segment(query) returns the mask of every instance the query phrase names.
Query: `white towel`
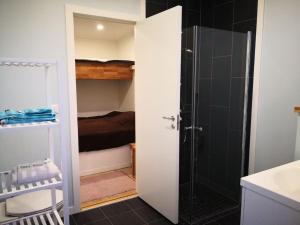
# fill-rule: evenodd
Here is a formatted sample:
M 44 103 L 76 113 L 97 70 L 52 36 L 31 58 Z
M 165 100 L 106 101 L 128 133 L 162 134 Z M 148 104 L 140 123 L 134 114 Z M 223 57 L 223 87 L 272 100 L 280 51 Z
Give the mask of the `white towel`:
M 49 179 L 55 177 L 59 174 L 59 170 L 55 164 L 49 159 L 45 159 L 47 160 L 32 163 L 28 164 L 22 164 L 15 167 L 12 171 L 12 184 L 24 184 Z

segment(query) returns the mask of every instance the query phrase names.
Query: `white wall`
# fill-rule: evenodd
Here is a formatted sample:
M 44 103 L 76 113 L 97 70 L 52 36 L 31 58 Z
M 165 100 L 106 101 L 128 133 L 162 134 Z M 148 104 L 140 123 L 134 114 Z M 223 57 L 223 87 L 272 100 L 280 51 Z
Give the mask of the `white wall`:
M 118 47 L 115 41 L 105 40 L 86 39 L 80 38 L 75 38 L 75 54 L 77 59 L 87 59 L 91 58 L 95 59 L 104 60 L 117 59 L 118 55 Z
M 122 80 L 118 81 L 114 80 L 77 80 L 76 84 L 77 86 L 77 107 L 79 116 L 89 116 L 102 115 L 111 111 L 135 111 L 134 98 L 134 80 Z
M 116 12 L 126 13 L 138 17 L 144 14 L 141 10 L 140 0 L 91 0 L 87 1 L 79 0 L 53 0 L 49 1 L 43 0 L 28 0 L 24 1 L 16 0 L 0 0 L 0 28 L 1 32 L 0 39 L 0 57 L 50 58 L 59 60 L 62 64 L 62 78 L 66 84 L 64 90 L 63 107 L 68 108 L 67 64 L 66 46 L 65 8 L 65 4 L 68 3 L 104 10 L 112 10 Z M 0 169 L 10 168 L 11 166 L 24 161 L 31 161 L 45 156 L 47 147 L 43 132 L 34 131 L 34 139 L 23 137 L 22 142 L 17 135 L 13 134 L 10 140 L 3 138 L 1 141 Z M 4 76 L 1 72 L 0 81 L 1 87 L 8 83 L 12 83 L 7 94 L 1 94 L 1 99 L 10 99 L 9 102 L 10 107 L 17 107 L 25 105 L 21 101 L 22 98 L 26 99 L 26 105 L 30 102 L 34 105 L 34 103 L 42 104 L 43 93 L 35 94 L 30 94 L 34 90 L 38 92 L 43 91 L 43 86 L 42 81 L 33 77 L 26 72 L 21 75 L 26 76 L 26 80 L 12 76 Z M 71 151 L 70 154 L 70 173 L 69 180 L 71 188 Z M 19 86 L 28 87 L 27 91 L 19 91 Z M 19 98 L 10 98 L 11 94 L 18 94 Z M 67 137 L 69 146 L 70 138 L 68 131 Z M 30 149 L 34 144 L 36 152 Z M 69 117 L 66 124 L 69 128 Z M 0 105 L 1 109 L 6 106 Z
M 86 116 L 90 116 L 103 113 L 104 112 L 116 110 L 123 111 L 134 111 L 134 80 L 110 81 L 101 80 L 97 81 L 93 80 L 77 80 L 77 95 L 78 111 L 80 115 Z M 127 35 L 116 41 L 111 40 L 93 39 L 84 39 L 75 37 L 75 48 L 76 58 L 85 59 L 101 59 L 108 60 L 112 59 L 129 60 L 134 60 L 134 33 Z
M 295 150 L 294 159 L 296 160 L 300 160 L 300 117 L 299 113 L 295 113 L 297 116 L 297 130 L 296 139 Z
M 260 71 L 256 70 L 255 76 L 254 96 L 253 100 L 254 110 L 252 115 L 251 148 L 251 154 L 254 159 L 253 168 L 255 172 L 263 170 L 293 161 L 294 157 L 294 153 L 297 121 L 296 115 L 293 111 L 294 106 L 300 105 L 300 94 L 299 90 L 300 78 L 300 69 L 299 65 L 300 59 L 300 28 L 299 24 L 300 16 L 300 0 L 264 0 L 262 39 L 262 43 L 258 43 L 257 46 L 261 45 L 261 60 L 255 64 L 256 69 L 260 67 Z M 261 5 L 263 0 L 259 0 Z
M 121 81 L 120 84 L 120 103 L 121 101 L 120 107 L 120 111 L 135 111 L 134 92 L 134 78 L 133 81 Z M 130 35 L 128 35 L 122 38 L 117 42 L 118 50 L 118 54 L 120 59 L 125 59 L 134 61 L 135 60 L 134 53 L 134 34 Z
M 135 104 L 134 99 L 135 101 L 134 83 L 134 79 L 131 81 L 124 80 L 119 82 L 119 98 L 120 102 L 119 109 L 121 111 L 135 111 Z
M 104 112 L 108 112 L 116 110 L 119 110 L 120 104 L 119 89 L 119 85 L 118 81 L 108 80 L 77 80 L 76 85 L 77 83 L 77 94 L 78 112 L 82 115 L 86 114 L 88 117 L 89 113 L 95 112 L 95 116 L 98 113 L 103 114 Z
M 117 41 L 118 57 L 120 59 L 129 60 L 133 60 L 134 62 L 134 35 L 133 33 L 130 35 L 128 35 L 122 38 Z

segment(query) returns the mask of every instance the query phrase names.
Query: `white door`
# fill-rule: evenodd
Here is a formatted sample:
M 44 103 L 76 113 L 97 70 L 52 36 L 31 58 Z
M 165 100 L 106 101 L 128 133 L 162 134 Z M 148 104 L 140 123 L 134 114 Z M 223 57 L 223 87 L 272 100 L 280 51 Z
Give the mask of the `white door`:
M 146 19 L 137 23 L 136 27 L 135 48 L 135 58 L 136 62 L 135 71 L 136 130 L 137 184 L 137 192 L 141 198 L 167 218 L 174 223 L 178 223 L 179 174 L 179 125 L 177 125 L 180 108 L 180 82 L 181 60 L 181 22 L 182 8 L 178 6 Z

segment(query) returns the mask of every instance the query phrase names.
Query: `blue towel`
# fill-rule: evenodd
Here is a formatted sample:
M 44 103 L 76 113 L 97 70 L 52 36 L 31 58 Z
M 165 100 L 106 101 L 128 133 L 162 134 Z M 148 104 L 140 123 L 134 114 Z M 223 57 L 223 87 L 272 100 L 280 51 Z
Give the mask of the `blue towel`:
M 50 108 L 38 108 L 36 109 L 25 109 L 24 112 L 26 115 L 33 115 L 48 114 L 53 114 L 53 110 Z
M 10 124 L 27 123 L 38 122 L 51 121 L 55 121 L 56 117 L 56 115 L 54 111 L 50 108 L 37 108 L 35 109 L 27 109 L 19 111 L 11 110 L 0 111 L 0 124 Z

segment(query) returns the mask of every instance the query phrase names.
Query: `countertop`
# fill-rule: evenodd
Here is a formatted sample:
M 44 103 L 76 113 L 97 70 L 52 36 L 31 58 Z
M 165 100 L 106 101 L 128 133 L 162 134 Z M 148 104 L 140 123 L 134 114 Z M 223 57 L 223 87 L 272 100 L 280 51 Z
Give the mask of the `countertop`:
M 241 178 L 241 185 L 245 188 L 255 192 L 266 197 L 274 200 L 288 206 L 300 211 L 300 160 L 290 163 L 277 167 L 264 171 L 251 175 Z

